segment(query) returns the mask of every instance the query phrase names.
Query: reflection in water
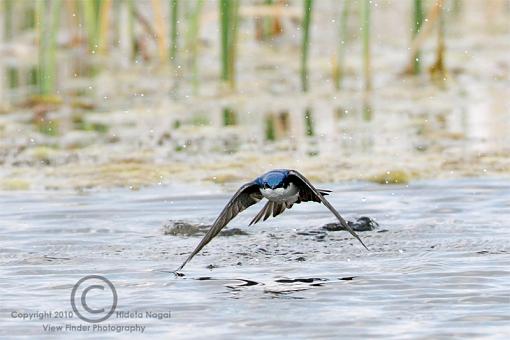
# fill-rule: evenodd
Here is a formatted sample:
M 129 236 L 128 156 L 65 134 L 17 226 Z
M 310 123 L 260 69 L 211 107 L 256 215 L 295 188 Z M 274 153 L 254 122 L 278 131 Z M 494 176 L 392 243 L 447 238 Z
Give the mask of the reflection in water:
M 18 68 L 8 67 L 7 70 L 7 78 L 8 88 L 10 89 L 14 89 L 18 87 L 19 85 L 19 75 Z
M 224 109 L 223 107 L 223 126 L 232 126 L 237 125 L 237 112 L 233 110 L 233 109 L 229 107 L 225 107 Z
M 373 117 L 373 113 L 372 106 L 371 98 L 369 94 L 367 94 L 363 96 L 362 105 L 362 114 L 363 120 L 368 121 L 372 121 Z
M 280 113 L 276 114 L 269 112 L 265 114 L 265 140 L 269 141 L 273 141 L 288 137 L 290 130 L 290 117 L 288 111 L 281 111 Z
M 167 109 L 146 116 L 137 110 L 122 113 L 89 114 L 86 109 L 88 102 L 76 103 L 81 107 L 73 110 L 73 120 L 68 124 L 69 112 L 65 110 L 58 111 L 58 105 L 43 104 L 32 107 L 34 119 L 29 122 L 23 112 L 0 116 L 0 128 L 7 143 L 0 143 L 0 154 L 9 155 L 2 160 L 14 169 L 17 164 L 34 165 L 46 164 L 95 166 L 93 162 L 116 163 L 112 150 L 117 150 L 127 159 L 140 162 L 141 172 L 135 171 L 136 181 L 144 167 L 163 167 L 157 171 L 170 174 L 164 177 L 172 180 L 182 178 L 175 174 L 168 145 L 180 153 L 179 162 L 185 167 L 195 162 L 195 157 L 211 153 L 219 156 L 214 175 L 200 173 L 200 167 L 193 167 L 192 171 L 177 170 L 188 178 L 201 180 L 229 173 L 225 178 L 233 178 L 229 172 L 242 173 L 247 162 L 237 162 L 249 153 L 256 155 L 253 160 L 259 168 L 285 160 L 299 161 L 303 171 L 324 169 L 328 178 L 366 178 L 391 170 L 406 170 L 416 177 L 458 173 L 476 175 L 484 171 L 503 172 L 509 136 L 506 132 L 510 126 L 505 114 L 509 98 L 504 96 L 503 89 L 482 94 L 482 97 L 491 99 L 445 106 L 438 100 L 430 99 L 436 106 L 419 105 L 413 106 L 374 94 L 368 98 L 356 97 L 343 100 L 319 99 L 304 107 L 302 103 L 281 102 L 258 104 L 257 99 L 250 99 L 242 104 L 229 103 L 219 109 L 209 102 L 185 109 L 183 114 L 168 114 Z M 76 184 L 68 181 L 67 172 L 61 169 L 37 183 L 30 174 L 24 177 L 31 187 L 111 186 L 113 182 L 107 179 L 100 181 L 92 175 Z M 155 144 L 152 138 L 139 138 L 137 142 L 143 150 L 153 150 L 143 157 L 131 145 L 134 136 L 144 136 L 149 130 L 159 142 Z M 479 151 L 488 152 L 479 168 L 472 167 L 462 160 L 479 159 Z M 152 182 L 150 178 L 142 176 L 139 183 Z M 17 138 L 17 131 L 24 131 L 24 138 Z M 328 166 L 340 171 L 333 176 Z M 87 147 L 99 139 L 100 143 L 93 148 Z M 79 171 L 75 177 L 92 172 Z M 291 151 L 298 157 L 288 157 Z M 450 155 L 447 160 L 442 156 L 446 153 Z M 261 152 L 260 145 L 264 145 L 265 151 Z M 34 142 L 26 144 L 30 137 Z M 217 112 L 212 117 L 208 112 Z M 80 160 L 94 160 L 89 163 Z M 233 165 L 240 171 L 232 170 Z
M 306 136 L 313 136 L 315 135 L 313 117 L 311 108 L 307 107 L 305 110 L 305 116 L 304 114 L 305 122 L 305 132 Z
M 334 115 L 336 120 L 341 120 L 347 117 L 349 112 L 345 107 L 341 106 L 340 106 L 335 109 L 334 110 L 335 115 Z
M 37 84 L 38 79 L 37 78 L 38 74 L 37 69 L 36 67 L 31 67 L 29 70 L 29 84 L 31 87 L 35 87 Z
M 265 120 L 265 139 L 268 141 L 273 141 L 276 139 L 275 134 L 275 126 L 273 116 L 272 114 L 267 114 Z
M 284 111 L 280 112 L 277 118 L 276 124 L 279 137 L 280 136 L 288 136 L 290 128 L 289 113 L 288 111 Z

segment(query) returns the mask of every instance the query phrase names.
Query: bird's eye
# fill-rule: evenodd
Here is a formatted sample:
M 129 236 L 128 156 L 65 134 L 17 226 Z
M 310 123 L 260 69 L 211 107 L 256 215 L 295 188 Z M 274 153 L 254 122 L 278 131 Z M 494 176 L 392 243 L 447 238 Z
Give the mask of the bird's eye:
M 264 189 L 268 189 L 269 187 L 270 186 L 266 183 L 264 183 L 264 187 L 263 185 Z

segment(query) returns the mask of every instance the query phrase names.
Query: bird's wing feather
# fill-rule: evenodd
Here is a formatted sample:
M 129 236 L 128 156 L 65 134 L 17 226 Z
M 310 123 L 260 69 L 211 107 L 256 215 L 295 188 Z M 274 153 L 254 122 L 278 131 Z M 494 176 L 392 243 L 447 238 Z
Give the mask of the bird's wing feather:
M 264 217 L 264 221 L 265 220 L 268 218 L 271 213 L 273 205 L 273 202 L 269 201 L 268 201 L 255 217 L 252 220 L 249 225 L 251 226 L 251 225 L 255 224 L 261 220 Z M 267 215 L 268 216 L 263 217 L 265 216 L 263 215 Z
M 302 174 L 295 170 L 289 170 L 289 180 L 299 187 L 299 195 L 298 202 L 311 201 L 320 202 L 324 204 L 337 218 L 340 222 L 343 227 L 354 237 L 368 250 L 367 246 L 363 242 L 359 237 L 346 222 L 341 216 L 338 212 L 329 202 L 324 196 L 324 194 L 313 186 Z
M 183 263 L 175 272 L 179 271 L 207 244 L 236 216 L 242 211 L 261 200 L 262 196 L 256 184 L 251 182 L 244 185 L 237 191 L 224 208 L 209 230 L 194 250 Z
M 271 215 L 275 217 L 282 213 L 287 209 L 290 209 L 294 203 L 284 201 L 280 202 L 268 201 L 262 209 L 252 220 L 249 225 L 255 224 L 261 220 L 266 221 Z

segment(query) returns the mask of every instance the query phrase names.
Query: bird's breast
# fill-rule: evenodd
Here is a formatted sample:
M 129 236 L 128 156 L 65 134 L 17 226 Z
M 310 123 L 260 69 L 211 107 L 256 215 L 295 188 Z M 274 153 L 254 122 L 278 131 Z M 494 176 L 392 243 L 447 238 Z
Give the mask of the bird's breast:
M 286 201 L 291 201 L 295 202 L 297 200 L 299 192 L 298 188 L 291 182 L 287 188 L 277 188 L 273 189 L 269 188 L 261 188 L 260 191 L 262 195 L 266 198 L 271 201 L 281 202 Z

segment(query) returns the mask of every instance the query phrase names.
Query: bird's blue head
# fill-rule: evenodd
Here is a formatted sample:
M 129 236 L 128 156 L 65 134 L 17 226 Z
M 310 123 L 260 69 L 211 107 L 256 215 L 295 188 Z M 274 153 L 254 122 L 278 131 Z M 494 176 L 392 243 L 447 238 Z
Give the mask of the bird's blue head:
M 281 188 L 285 188 L 289 185 L 288 176 L 288 170 L 282 170 L 274 170 L 270 171 L 263 175 L 257 178 L 255 181 L 261 188 L 268 188 L 272 189 Z

